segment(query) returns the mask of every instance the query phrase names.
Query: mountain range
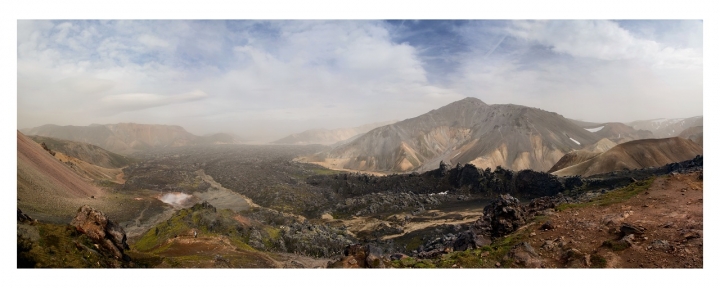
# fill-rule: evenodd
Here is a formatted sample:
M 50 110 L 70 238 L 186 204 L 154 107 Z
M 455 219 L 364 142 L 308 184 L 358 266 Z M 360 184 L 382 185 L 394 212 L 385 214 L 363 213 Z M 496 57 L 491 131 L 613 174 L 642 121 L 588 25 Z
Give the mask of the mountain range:
M 235 136 L 223 133 L 219 133 L 206 136 L 197 136 L 188 132 L 182 127 L 174 125 L 161 125 L 126 123 L 100 125 L 94 124 L 87 126 L 62 126 L 49 124 L 33 128 L 19 130 L 24 134 L 42 136 L 87 143 L 101 147 L 115 153 L 126 155 L 151 148 L 175 147 L 191 145 L 212 144 L 232 144 L 238 142 Z

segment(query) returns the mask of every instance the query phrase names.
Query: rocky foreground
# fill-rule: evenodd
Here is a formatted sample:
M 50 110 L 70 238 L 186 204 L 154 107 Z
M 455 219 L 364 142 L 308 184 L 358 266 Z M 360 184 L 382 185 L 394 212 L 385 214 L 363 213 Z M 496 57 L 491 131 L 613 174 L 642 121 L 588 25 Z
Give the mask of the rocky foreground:
M 329 264 L 331 268 L 430 268 L 434 267 L 451 268 L 489 268 L 493 267 L 536 268 L 703 268 L 703 175 L 701 171 L 674 173 L 636 182 L 626 187 L 606 192 L 585 194 L 574 198 L 563 196 L 537 198 L 527 205 L 508 195 L 503 195 L 484 209 L 484 216 L 465 231 L 458 233 L 449 233 L 423 244 L 409 256 L 401 253 L 383 254 L 380 248 L 371 244 L 347 246 L 343 258 Z

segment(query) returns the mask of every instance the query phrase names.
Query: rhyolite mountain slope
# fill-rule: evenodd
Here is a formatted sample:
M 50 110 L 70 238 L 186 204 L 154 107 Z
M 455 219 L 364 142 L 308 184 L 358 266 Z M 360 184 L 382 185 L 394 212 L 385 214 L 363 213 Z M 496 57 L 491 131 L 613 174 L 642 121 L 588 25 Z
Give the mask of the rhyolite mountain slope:
M 176 147 L 192 145 L 226 143 L 237 143 L 232 135 L 221 133 L 205 136 L 197 136 L 188 132 L 182 127 L 174 125 L 163 125 L 128 123 L 102 125 L 94 124 L 87 126 L 62 126 L 50 124 L 21 130 L 24 134 L 42 136 L 87 143 L 99 146 L 115 153 L 126 155 L 152 148 Z
M 626 124 L 637 130 L 647 130 L 653 133 L 655 138 L 664 138 L 677 136 L 684 130 L 691 127 L 703 125 L 703 116 L 697 116 L 693 117 L 687 118 L 667 119 L 661 118 L 662 119 L 644 120 L 631 122 Z
M 593 175 L 626 169 L 637 169 L 653 167 L 659 167 L 670 163 L 688 160 L 703 154 L 703 148 L 694 142 L 680 137 L 671 137 L 673 138 L 649 139 L 636 140 L 620 144 L 603 153 L 583 162 L 552 172 L 552 174 L 560 176 L 569 176 L 578 175 L 586 177 Z
M 307 130 L 300 133 L 293 134 L 278 140 L 270 142 L 274 144 L 288 144 L 295 145 L 316 144 L 329 145 L 350 139 L 376 128 L 398 122 L 396 121 L 386 121 L 384 122 L 377 122 L 350 128 L 342 128 L 329 130 L 327 129 L 317 129 Z
M 426 171 L 437 168 L 441 160 L 450 164 L 470 163 L 480 168 L 501 166 L 516 170 L 529 169 L 545 171 L 552 167 L 565 153 L 596 142 L 601 138 L 578 126 L 559 114 L 534 108 L 510 104 L 489 105 L 476 98 L 466 98 L 416 117 L 374 129 L 355 140 L 315 156 L 316 163 L 332 168 L 367 171 L 403 172 L 410 171 Z

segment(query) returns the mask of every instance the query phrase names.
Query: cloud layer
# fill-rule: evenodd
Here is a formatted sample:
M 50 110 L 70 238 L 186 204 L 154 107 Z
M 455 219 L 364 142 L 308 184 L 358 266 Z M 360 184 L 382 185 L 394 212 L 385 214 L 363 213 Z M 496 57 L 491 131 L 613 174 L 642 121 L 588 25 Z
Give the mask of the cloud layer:
M 689 117 L 702 114 L 702 22 L 697 21 L 167 21 L 18 21 L 18 128 L 32 127 L 50 123 L 62 125 L 87 125 L 93 123 L 136 122 L 180 125 L 197 134 L 225 131 L 261 141 L 270 141 L 305 129 L 350 127 L 372 122 L 413 117 L 467 96 L 479 98 L 488 103 L 511 103 L 536 107 L 560 113 L 566 117 L 594 121 L 626 121 L 655 118 Z

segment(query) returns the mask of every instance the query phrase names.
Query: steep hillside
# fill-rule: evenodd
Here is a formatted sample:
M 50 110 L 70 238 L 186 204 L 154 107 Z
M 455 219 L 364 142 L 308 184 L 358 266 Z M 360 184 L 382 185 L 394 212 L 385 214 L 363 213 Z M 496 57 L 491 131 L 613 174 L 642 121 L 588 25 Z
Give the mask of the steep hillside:
M 684 130 L 691 127 L 703 125 L 703 116 L 696 116 L 696 117 L 672 119 L 658 119 L 637 121 L 626 123 L 633 128 L 651 131 L 656 138 L 676 137 Z
M 17 186 L 18 208 L 28 212 L 64 209 L 65 214 L 72 215 L 71 211 L 77 209 L 78 204 L 72 204 L 67 207 L 60 207 L 72 203 L 72 199 L 79 199 L 102 195 L 103 191 L 91 185 L 47 152 L 38 144 L 28 138 L 18 131 L 17 136 Z
M 674 162 L 679 162 L 691 159 L 698 155 L 703 155 L 703 150 L 701 146 L 689 140 L 677 137 L 671 138 L 636 140 L 620 144 L 605 152 L 584 162 L 555 171 L 552 174 L 560 176 L 570 176 L 575 175 L 588 176 L 626 169 L 638 169 L 650 167 L 657 167 Z
M 36 143 L 18 131 L 17 136 L 17 207 L 37 219 L 54 223 L 67 223 L 79 206 L 88 204 L 102 209 L 114 218 L 125 222 L 133 211 L 141 210 L 142 201 L 133 200 L 132 196 L 121 194 L 112 194 L 91 184 L 89 180 L 82 177 L 67 165 L 58 160 Z M 94 166 L 100 169 L 110 169 Z
M 71 141 L 48 137 L 30 135 L 29 138 L 38 143 L 44 143 L 50 150 L 62 153 L 69 157 L 73 157 L 91 164 L 106 168 L 120 168 L 135 162 L 137 160 L 108 151 L 98 146 L 81 142 Z
M 688 139 L 700 145 L 701 146 L 703 146 L 703 126 L 696 126 L 685 129 L 677 136 L 683 138 Z
M 288 144 L 295 145 L 316 144 L 329 145 L 358 136 L 378 127 L 387 125 L 397 122 L 395 121 L 388 121 L 384 122 L 377 122 L 351 128 L 343 128 L 330 130 L 326 129 L 314 129 L 291 135 L 270 143 L 277 144 Z
M 606 138 L 616 143 L 622 143 L 634 140 L 653 138 L 653 133 L 647 130 L 637 130 L 627 125 L 621 123 L 613 122 L 609 123 L 605 123 L 592 127 L 586 127 L 586 131 L 587 130 L 602 138 Z
M 374 129 L 353 141 L 316 156 L 317 163 L 331 168 L 367 171 L 385 171 L 389 172 L 424 171 L 435 169 L 441 161 L 452 164 L 471 163 L 480 168 L 501 166 L 516 170 L 529 169 L 545 171 L 553 166 L 565 153 L 597 141 L 601 139 L 558 114 L 534 108 L 509 104 L 488 105 L 475 98 L 466 98 L 417 117 Z

